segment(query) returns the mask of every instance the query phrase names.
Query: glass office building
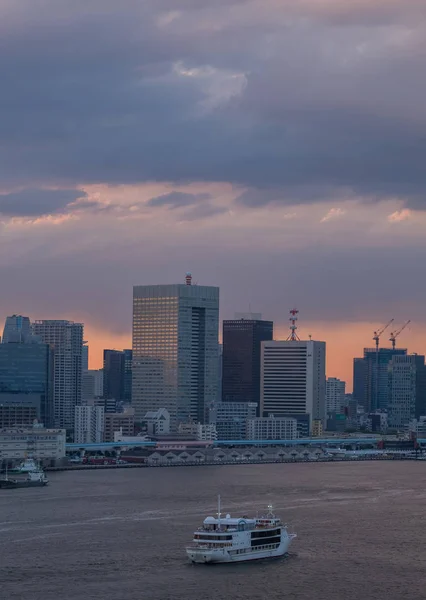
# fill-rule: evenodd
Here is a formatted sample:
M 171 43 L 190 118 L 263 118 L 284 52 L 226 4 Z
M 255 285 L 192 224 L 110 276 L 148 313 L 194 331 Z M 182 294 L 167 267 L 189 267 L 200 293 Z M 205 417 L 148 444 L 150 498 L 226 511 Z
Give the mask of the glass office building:
M 166 408 L 170 413 L 172 431 L 176 431 L 179 423 L 191 419 L 203 423 L 207 422 L 209 408 L 216 401 L 218 392 L 218 338 L 219 316 L 219 287 L 190 285 L 190 279 L 188 284 L 141 286 L 134 287 L 133 306 L 133 332 L 132 399 L 137 421 L 142 420 L 146 412 Z
M 0 404 L 13 407 L 15 412 L 20 406 L 28 408 L 35 405 L 37 417 L 47 427 L 52 427 L 54 422 L 53 411 L 53 353 L 49 346 L 43 343 L 5 343 L 0 345 Z

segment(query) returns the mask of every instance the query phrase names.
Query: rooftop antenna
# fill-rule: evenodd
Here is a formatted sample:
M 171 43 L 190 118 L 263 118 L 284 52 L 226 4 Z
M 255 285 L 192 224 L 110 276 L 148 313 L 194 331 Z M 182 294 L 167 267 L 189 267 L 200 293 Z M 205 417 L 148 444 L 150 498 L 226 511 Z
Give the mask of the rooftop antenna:
M 189 272 L 187 272 L 185 278 L 185 283 L 187 286 L 191 286 L 192 284 L 192 274 Z
M 289 320 L 291 324 L 289 328 L 291 332 L 286 341 L 301 341 L 296 332 L 297 328 L 296 322 L 298 321 L 297 315 L 299 312 L 298 310 L 294 308 L 294 309 L 290 310 L 290 316 Z

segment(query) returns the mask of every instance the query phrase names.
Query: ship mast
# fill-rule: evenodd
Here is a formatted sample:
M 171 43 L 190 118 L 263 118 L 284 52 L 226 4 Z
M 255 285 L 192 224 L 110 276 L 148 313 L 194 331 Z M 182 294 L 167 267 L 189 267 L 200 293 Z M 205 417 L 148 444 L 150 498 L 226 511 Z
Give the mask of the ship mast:
M 221 511 L 221 498 L 219 494 L 218 497 L 218 529 L 220 529 L 220 525 Z

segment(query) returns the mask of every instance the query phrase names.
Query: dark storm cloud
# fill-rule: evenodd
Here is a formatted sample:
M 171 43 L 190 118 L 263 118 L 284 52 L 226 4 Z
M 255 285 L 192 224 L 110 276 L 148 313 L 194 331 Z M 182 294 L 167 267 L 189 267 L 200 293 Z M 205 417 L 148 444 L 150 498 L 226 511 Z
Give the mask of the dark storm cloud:
M 372 201 L 397 196 L 412 208 L 425 208 L 426 171 L 422 162 L 426 151 L 426 113 L 423 100 L 426 94 L 425 29 L 426 3 L 413 0 L 398 2 L 272 2 L 148 1 L 144 2 L 101 0 L 69 2 L 62 0 L 8 2 L 0 3 L 0 32 L 2 36 L 0 116 L 0 181 L 7 185 L 73 185 L 102 182 L 125 183 L 152 181 L 228 181 L 250 189 L 239 201 L 250 207 L 265 202 L 311 202 L 332 198 L 346 190 Z M 218 99 L 236 75 L 246 79 L 242 90 Z
M 54 190 L 28 189 L 23 191 L 0 195 L 0 214 L 5 216 L 30 217 L 34 217 L 61 212 L 65 210 L 67 206 L 80 198 L 87 198 L 85 191 L 68 189 Z M 87 206 L 93 204 L 88 201 L 85 201 Z
M 166 206 L 173 209 L 184 207 L 196 204 L 199 202 L 203 202 L 211 198 L 211 194 L 204 193 L 194 194 L 174 191 L 174 192 L 167 193 L 150 199 L 147 203 L 148 206 L 155 207 L 162 207 Z

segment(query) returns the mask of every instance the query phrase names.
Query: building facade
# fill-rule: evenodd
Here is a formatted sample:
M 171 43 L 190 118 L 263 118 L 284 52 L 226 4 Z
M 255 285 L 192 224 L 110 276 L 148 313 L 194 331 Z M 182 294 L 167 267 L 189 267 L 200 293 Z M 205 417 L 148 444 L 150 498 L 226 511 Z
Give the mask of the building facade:
M 216 428 L 214 424 L 188 423 L 179 423 L 178 435 L 189 440 L 206 441 L 212 441 L 217 440 L 217 433 Z
M 403 356 L 407 355 L 407 349 L 378 348 L 378 352 L 375 348 L 364 348 L 364 358 L 354 358 L 354 397 L 366 412 L 373 412 L 377 410 L 387 410 L 388 406 L 389 393 L 388 372 L 389 363 L 394 356 Z
M 132 400 L 132 350 L 130 349 L 123 350 L 124 356 L 124 395 L 123 399 L 126 404 L 131 404 Z
M 258 405 L 255 403 L 241 402 L 220 402 L 211 411 L 210 422 L 215 424 L 218 440 L 238 440 L 247 439 L 247 423 L 249 419 L 256 418 L 258 411 Z
M 141 420 L 146 412 L 166 408 L 170 414 L 172 431 L 176 431 L 179 423 L 191 420 L 203 423 L 207 420 L 208 411 L 217 399 L 218 371 L 219 288 L 215 287 L 192 285 L 188 275 L 187 284 L 138 286 L 134 288 L 133 305 L 133 340 L 132 403 L 136 412 L 136 419 Z
M 62 320 L 41 320 L 33 323 L 33 332 L 52 348 L 54 364 L 54 388 L 53 401 L 55 426 L 67 430 L 69 436 L 72 440 L 74 427 L 75 407 L 82 404 L 82 370 L 83 324 Z
M 31 326 L 29 317 L 18 315 L 13 315 L 6 318 L 2 339 L 2 343 L 8 343 L 12 342 L 17 343 L 26 343 L 32 336 Z
M 297 431 L 298 427 L 297 420 L 293 418 L 279 417 L 277 418 L 272 415 L 272 416 L 256 418 L 248 420 L 247 429 L 247 438 L 251 440 L 292 440 L 298 437 Z
M 34 399 L 32 394 L 0 394 L 0 429 L 19 428 L 27 428 L 33 425 L 33 423 L 39 419 L 39 413 L 40 399 L 38 394 Z
M 276 417 L 288 417 L 297 419 L 300 435 L 309 435 L 317 421 L 325 424 L 326 415 L 325 396 L 325 363 L 326 347 L 325 342 L 308 340 L 310 341 L 276 341 L 262 342 L 261 365 L 261 400 L 260 413 L 264 418 L 272 414 Z
M 125 436 L 134 436 L 134 432 L 135 418 L 133 409 L 130 409 L 122 413 L 105 413 L 104 438 L 104 442 L 114 442 L 114 432 L 120 432 Z
M 10 343 L 0 343 L 0 405 L 6 406 L 12 404 L 14 408 L 10 415 L 14 412 L 18 417 L 17 405 L 21 404 L 24 407 L 36 407 L 36 418 L 48 428 L 54 425 L 53 399 L 54 389 L 54 371 L 53 352 L 48 344 L 40 343 L 30 336 L 20 337 L 17 343 L 11 341 L 13 337 L 10 333 L 4 338 L 10 340 Z
M 156 436 L 157 435 L 166 435 L 170 433 L 170 415 L 167 410 L 163 408 L 156 411 L 149 411 L 145 414 L 144 419 L 146 426 L 148 434 Z
M 340 380 L 340 379 L 332 377 L 328 377 L 326 381 L 326 409 L 327 413 L 339 413 L 344 414 L 345 410 L 345 394 L 346 382 Z
M 90 406 L 75 406 L 75 419 L 74 442 L 83 444 L 90 443 L 99 443 L 104 441 L 105 416 L 103 407 L 88 405 Z
M 389 393 L 388 406 L 388 423 L 391 428 L 406 429 L 411 421 L 425 415 L 426 411 L 426 376 L 425 357 L 418 355 L 395 355 L 389 363 L 388 376 Z
M 105 349 L 103 356 L 103 371 L 104 375 L 103 384 L 103 397 L 107 399 L 115 399 L 117 402 L 123 400 L 124 396 L 125 364 L 125 356 L 123 351 Z
M 66 431 L 59 429 L 48 429 L 40 427 L 32 427 L 34 428 L 6 429 L 0 430 L 0 456 L 4 459 L 10 459 L 21 460 L 31 455 L 42 462 L 59 460 L 65 458 Z
M 273 337 L 273 321 L 249 320 L 243 318 L 223 321 L 222 396 L 222 402 L 247 402 L 260 404 L 260 381 L 261 347 L 262 341 L 271 341 Z

